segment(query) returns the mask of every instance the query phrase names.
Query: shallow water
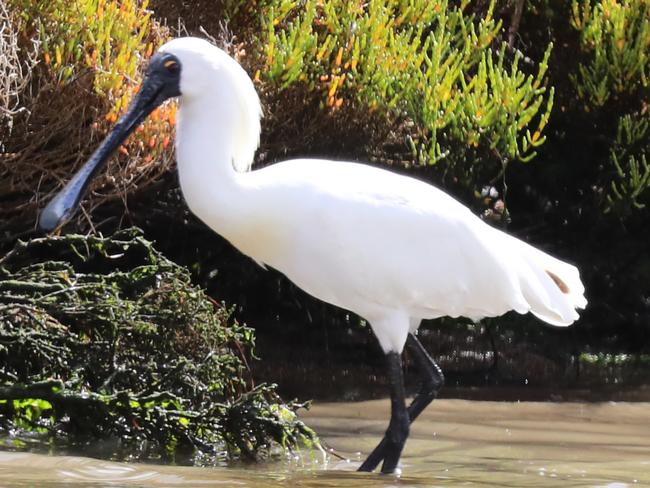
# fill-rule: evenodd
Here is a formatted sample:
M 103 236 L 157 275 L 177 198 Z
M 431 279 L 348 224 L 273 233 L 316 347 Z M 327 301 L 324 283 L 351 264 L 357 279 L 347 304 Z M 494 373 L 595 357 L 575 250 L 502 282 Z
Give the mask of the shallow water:
M 0 452 L 0 486 L 13 487 L 173 487 L 177 486 L 224 487 L 397 487 L 496 486 L 519 487 L 602 487 L 619 488 L 650 485 L 650 403 L 519 403 L 448 400 L 436 401 L 414 425 L 402 459 L 402 474 L 398 477 L 354 473 L 361 460 L 359 450 L 369 453 L 385 429 L 388 413 L 388 400 L 353 403 L 316 404 L 303 418 L 319 432 L 325 444 L 351 461 L 342 460 L 335 456 L 303 455 L 292 461 L 221 468 L 196 468 L 115 463 L 86 458 Z

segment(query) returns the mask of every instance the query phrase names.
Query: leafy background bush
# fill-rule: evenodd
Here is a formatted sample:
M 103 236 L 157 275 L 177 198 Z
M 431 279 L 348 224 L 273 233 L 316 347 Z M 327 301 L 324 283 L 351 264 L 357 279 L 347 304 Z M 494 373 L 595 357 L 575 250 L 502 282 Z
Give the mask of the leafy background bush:
M 610 148 L 608 169 L 612 176 L 610 187 L 605 189 L 606 199 L 603 203 L 606 212 L 614 211 L 623 217 L 634 209 L 643 209 L 648 198 L 650 183 L 650 169 L 646 160 L 650 150 L 648 106 L 650 99 L 648 95 L 650 70 L 650 26 L 648 10 L 650 6 L 648 0 L 631 0 L 626 2 L 604 1 L 600 3 L 578 2 L 573 0 L 571 24 L 580 34 L 580 45 L 589 58 L 579 65 L 576 73 L 571 75 L 572 82 L 587 111 L 605 108 L 611 105 L 637 98 L 638 102 L 627 107 L 620 113 L 615 114 L 618 118 L 614 141 Z
M 552 90 L 547 94 L 544 77 L 550 46 L 534 77 L 520 70 L 521 53 L 507 54 L 505 45 L 499 47 L 495 40 L 502 24 L 492 18 L 493 1 L 482 18 L 464 13 L 468 1 L 452 7 L 445 0 L 421 2 L 372 1 L 365 6 L 352 2 L 284 2 L 281 12 L 268 8 L 265 77 L 285 88 L 295 83 L 305 83 L 310 91 L 321 92 L 326 106 L 333 111 L 354 100 L 367 110 L 378 110 L 409 118 L 413 123 L 405 141 L 412 150 L 411 161 L 416 164 L 435 164 L 443 159 L 446 167 L 464 165 L 458 174 L 470 170 L 467 165 L 488 166 L 494 160 L 504 165 L 512 159 L 531 160 L 535 150 L 543 141 L 542 133 L 552 106 Z M 468 155 L 488 155 L 469 161 Z M 471 180 L 465 184 L 477 184 Z
M 39 62 L 31 76 L 30 87 L 21 100 L 22 117 L 13 121 L 14 129 L 5 142 L 6 149 L 0 162 L 0 213 L 6 227 L 19 226 L 27 215 L 32 216 L 42 200 L 48 198 L 60 187 L 70 173 L 85 161 L 92 149 L 125 110 L 137 84 L 144 61 L 170 34 L 152 19 L 145 0 L 114 2 L 103 0 L 47 1 L 7 0 L 2 6 L 12 12 L 13 28 L 20 32 L 26 46 L 36 42 L 39 47 Z M 127 193 L 147 188 L 171 169 L 173 161 L 170 141 L 175 118 L 175 105 L 169 104 L 156 111 L 120 149 L 118 156 L 112 159 L 107 170 L 95 186 L 89 209 L 103 202 L 118 199 L 125 201 Z

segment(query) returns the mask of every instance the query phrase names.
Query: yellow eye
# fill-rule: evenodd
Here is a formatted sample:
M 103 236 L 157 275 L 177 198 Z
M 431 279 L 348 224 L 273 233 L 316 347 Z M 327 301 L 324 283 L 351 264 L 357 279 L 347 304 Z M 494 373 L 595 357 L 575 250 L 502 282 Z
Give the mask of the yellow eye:
M 163 63 L 163 66 L 171 73 L 177 73 L 179 70 L 179 63 L 174 60 L 168 60 Z

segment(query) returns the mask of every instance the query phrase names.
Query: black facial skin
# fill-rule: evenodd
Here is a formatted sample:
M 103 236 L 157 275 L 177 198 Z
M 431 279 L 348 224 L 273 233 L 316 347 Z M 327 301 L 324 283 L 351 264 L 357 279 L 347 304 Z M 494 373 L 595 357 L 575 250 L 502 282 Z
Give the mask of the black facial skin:
M 57 228 L 70 218 L 86 191 L 90 183 L 111 155 L 147 116 L 157 107 L 171 97 L 180 96 L 180 84 L 181 64 L 177 57 L 168 53 L 159 53 L 152 57 L 147 69 L 139 91 L 134 97 L 126 114 L 122 116 L 113 129 L 84 165 L 42 211 L 39 220 L 39 229 L 48 232 Z

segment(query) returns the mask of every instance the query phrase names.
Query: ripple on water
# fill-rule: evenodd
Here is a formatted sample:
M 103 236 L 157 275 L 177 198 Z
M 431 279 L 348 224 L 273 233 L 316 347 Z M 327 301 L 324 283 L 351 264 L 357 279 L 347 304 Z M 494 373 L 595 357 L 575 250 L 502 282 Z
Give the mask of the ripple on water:
M 450 400 L 436 401 L 413 426 L 411 435 L 403 456 L 401 477 L 355 473 L 362 458 L 358 451 L 369 452 L 385 430 L 388 412 L 388 400 L 365 402 L 315 405 L 304 417 L 306 421 L 319 432 L 327 445 L 350 462 L 331 455 L 326 460 L 317 454 L 303 454 L 292 461 L 254 465 L 237 464 L 227 468 L 199 468 L 116 463 L 80 457 L 39 455 L 23 453 L 0 452 L 0 486 L 57 488 L 65 486 L 90 488 L 107 487 L 241 487 L 254 488 L 287 486 L 305 488 L 407 487 L 491 486 L 532 488 L 553 487 L 631 488 L 650 485 L 650 404 L 515 403 Z

